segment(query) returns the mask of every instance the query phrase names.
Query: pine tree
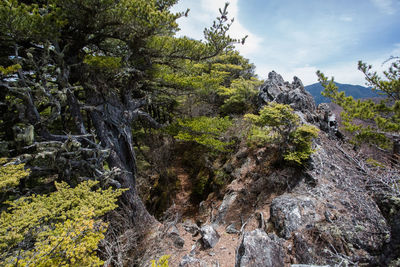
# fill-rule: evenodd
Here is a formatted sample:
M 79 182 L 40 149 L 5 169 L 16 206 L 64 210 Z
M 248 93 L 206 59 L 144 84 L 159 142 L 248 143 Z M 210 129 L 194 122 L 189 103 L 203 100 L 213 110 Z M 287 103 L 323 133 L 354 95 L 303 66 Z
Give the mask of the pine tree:
M 398 156 L 400 153 L 400 141 L 399 137 L 400 129 L 400 61 L 396 58 L 392 58 L 392 63 L 388 70 L 384 72 L 384 78 L 380 77 L 377 73 L 372 71 L 372 66 L 360 61 L 358 65 L 358 69 L 363 72 L 368 85 L 384 97 L 378 104 L 369 99 L 365 100 L 356 100 L 350 96 L 346 96 L 344 92 L 339 92 L 337 87 L 334 83 L 333 78 L 329 81 L 319 70 L 317 74 L 320 82 L 324 88 L 323 95 L 331 98 L 333 102 L 341 106 L 344 110 L 341 115 L 345 129 L 354 135 L 353 141 L 357 143 L 369 143 L 380 147 L 386 149 L 393 145 L 393 154 Z M 356 123 L 356 119 L 362 120 L 365 123 Z
M 186 69 L 198 62 L 208 60 L 232 48 L 233 43 L 241 41 L 230 38 L 227 33 L 233 21 L 227 19 L 227 4 L 212 26 L 204 31 L 206 41 L 197 41 L 185 37 L 179 38 L 173 37 L 178 28 L 176 21 L 186 13 L 172 13 L 168 10 L 177 0 L 124 0 L 120 1 L 104 0 L 77 1 L 73 0 L 27 1 L 5 0 L 0 2 L 0 66 L 0 89 L 1 136 L 13 156 L 29 153 L 30 157 L 24 159 L 28 165 L 35 166 L 32 170 L 34 175 L 48 175 L 56 173 L 61 178 L 74 186 L 87 177 L 97 178 L 104 184 L 109 184 L 130 189 L 123 194 L 122 201 L 129 212 L 129 217 L 140 226 L 154 221 L 145 208 L 136 191 L 136 157 L 132 143 L 132 125 L 139 124 L 157 128 L 161 125 L 145 107 L 155 102 L 158 106 L 164 105 L 161 99 L 171 100 L 168 93 L 180 87 L 181 80 L 159 75 L 166 70 Z M 165 109 L 169 109 L 171 103 L 166 103 Z

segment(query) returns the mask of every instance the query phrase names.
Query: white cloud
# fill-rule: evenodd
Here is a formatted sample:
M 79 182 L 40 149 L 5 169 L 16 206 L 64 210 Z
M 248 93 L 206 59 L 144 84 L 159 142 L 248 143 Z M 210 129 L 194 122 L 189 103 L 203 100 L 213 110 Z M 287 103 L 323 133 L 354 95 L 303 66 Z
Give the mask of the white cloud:
M 395 9 L 393 5 L 393 0 L 371 0 L 374 5 L 382 12 L 386 14 L 391 15 L 395 13 Z
M 237 49 L 257 67 L 256 72 L 260 77 L 265 79 L 270 71 L 274 70 L 283 76 L 285 80 L 292 81 L 294 75 L 299 77 L 305 85 L 317 82 L 316 70 L 321 70 L 328 76 L 334 76 L 337 82 L 363 85 L 365 82 L 363 74 L 357 69 L 357 61 L 360 59 L 374 66 L 374 70 L 381 71 L 388 68 L 388 64 L 382 66 L 382 62 L 391 56 L 400 55 L 400 43 L 389 49 L 380 48 L 379 51 L 373 52 L 364 51 L 362 46 L 365 42 L 365 36 L 369 28 L 363 15 L 351 10 L 323 13 L 305 19 L 297 9 L 302 7 L 295 8 L 288 6 L 281 6 L 266 18 L 252 20 L 245 16 L 249 22 L 265 23 L 265 29 L 255 24 L 256 35 L 251 28 L 246 28 L 240 19 L 241 11 L 237 2 L 244 0 L 231 0 L 228 8 L 229 18 L 236 18 L 229 33 L 233 38 L 241 38 L 248 35 L 245 45 L 238 45 Z M 218 9 L 224 7 L 226 0 L 181 0 L 174 10 L 183 12 L 188 6 L 191 10 L 188 18 L 183 18 L 178 21 L 183 30 L 177 34 L 181 36 L 185 35 L 197 39 L 203 39 L 203 29 L 210 26 L 212 22 L 219 14 Z M 400 1 L 394 0 L 370 0 L 377 8 L 386 14 L 394 12 L 399 9 Z M 388 17 L 382 14 L 378 17 Z M 260 16 L 260 13 L 253 16 Z
M 273 70 L 282 75 L 285 81 L 291 82 L 294 75 L 301 79 L 304 85 L 309 85 L 318 82 L 316 72 L 318 70 L 322 71 L 328 78 L 334 77 L 335 81 L 348 84 L 365 85 L 366 83 L 364 74 L 358 70 L 358 60 L 353 61 L 345 61 L 330 65 L 326 67 L 311 66 L 307 65 L 295 67 L 285 64 L 273 64 L 275 65 L 261 63 L 256 65 L 257 66 L 256 71 L 260 78 L 265 79 L 267 78 L 269 72 Z M 383 72 L 389 68 L 391 62 L 383 63 L 392 56 L 400 55 L 400 43 L 396 43 L 390 50 L 378 56 L 367 56 L 361 60 L 371 66 L 373 66 L 373 71 L 377 71 L 379 76 L 383 77 Z
M 173 11 L 183 11 L 187 8 L 190 8 L 189 17 L 178 20 L 181 30 L 178 34 L 178 36 L 186 36 L 197 39 L 203 39 L 203 29 L 210 26 L 215 19 L 219 14 L 219 8 L 224 8 L 226 0 L 201 0 L 197 2 L 185 0 L 181 0 L 173 9 Z M 237 45 L 236 47 L 246 58 L 257 53 L 262 49 L 263 38 L 260 37 L 252 33 L 241 24 L 239 18 L 238 20 L 239 15 L 238 0 L 231 0 L 228 9 L 228 17 L 235 19 L 230 29 L 229 34 L 232 38 L 242 38 L 248 36 L 244 45 Z

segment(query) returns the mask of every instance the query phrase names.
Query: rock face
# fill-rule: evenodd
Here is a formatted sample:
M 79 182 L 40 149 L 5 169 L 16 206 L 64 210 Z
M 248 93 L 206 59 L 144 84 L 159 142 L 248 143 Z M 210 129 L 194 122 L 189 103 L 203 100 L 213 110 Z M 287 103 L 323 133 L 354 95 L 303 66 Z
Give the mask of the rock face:
M 218 243 L 220 237 L 218 233 L 214 228 L 212 225 L 206 225 L 202 227 L 201 226 L 200 233 L 202 237 L 202 242 L 203 246 L 205 249 L 212 248 Z
M 275 225 L 276 229 L 278 229 L 280 236 L 289 239 L 291 236 L 292 232 L 300 229 L 306 226 L 311 226 L 315 222 L 320 220 L 321 218 L 316 212 L 316 207 L 315 200 L 309 197 L 303 196 L 297 196 L 289 194 L 285 194 L 274 199 L 272 202 L 270 209 L 271 216 L 271 220 Z
M 223 200 L 212 195 L 204 203 L 205 212 L 200 212 L 202 221 L 209 223 L 200 228 L 191 221 L 184 222 L 181 233 L 186 235 L 184 248 L 175 251 L 181 252 L 173 266 L 218 266 L 216 255 L 231 262 L 223 262 L 222 266 L 250 267 L 261 266 L 294 266 L 303 267 L 326 266 L 339 266 L 346 262 L 353 266 L 389 266 L 389 262 L 398 258 L 400 245 L 400 201 L 386 198 L 377 201 L 378 194 L 370 189 L 371 183 L 375 186 L 377 181 L 360 166 L 355 159 L 357 155 L 347 143 L 338 142 L 338 133 L 335 119 L 328 106 L 320 105 L 317 111 L 311 95 L 306 92 L 300 80 L 295 77 L 293 83 L 286 82 L 276 72 L 271 72 L 268 79 L 261 88 L 259 96 L 262 104 L 272 101 L 291 105 L 304 123 L 312 123 L 321 128 L 318 138 L 314 139 L 313 148 L 316 152 L 312 154 L 306 166 L 300 168 L 287 165 L 277 166 L 273 165 L 274 155 L 268 146 L 263 147 L 249 148 L 244 145 L 223 166 L 224 171 L 230 174 L 233 180 L 227 187 Z M 216 214 L 214 208 L 207 209 L 215 201 L 221 203 Z M 200 242 L 189 235 L 201 234 Z M 221 237 L 214 227 L 226 231 Z M 191 246 L 191 241 L 195 242 L 190 253 L 184 249 Z M 381 195 L 386 196 L 386 188 Z M 178 241 L 174 247 L 182 245 Z M 235 258 L 231 257 L 236 252 Z
M 268 235 L 260 229 L 253 230 L 255 231 L 245 233 L 239 246 L 236 252 L 236 260 L 235 267 L 246 267 L 261 266 L 265 267 L 280 266 L 284 266 L 284 254 L 281 242 L 274 234 Z
M 269 73 L 268 78 L 265 82 L 260 88 L 259 98 L 262 106 L 266 103 L 274 101 L 278 103 L 287 104 L 291 106 L 295 110 L 303 112 L 306 116 L 308 121 L 312 121 L 312 118 L 314 114 L 316 107 L 314 100 L 311 94 L 306 91 L 300 79 L 295 76 L 294 80 L 291 84 L 283 80 L 282 76 L 278 74 L 274 71 Z

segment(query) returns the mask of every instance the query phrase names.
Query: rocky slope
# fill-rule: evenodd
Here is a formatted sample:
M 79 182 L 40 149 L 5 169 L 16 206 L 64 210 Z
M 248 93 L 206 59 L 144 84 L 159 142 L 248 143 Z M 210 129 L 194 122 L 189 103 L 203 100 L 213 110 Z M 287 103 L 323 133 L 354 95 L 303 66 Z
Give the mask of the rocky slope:
M 248 266 L 297 266 L 301 264 L 339 266 L 384 266 L 397 257 L 398 241 L 399 217 L 399 205 L 390 194 L 379 194 L 378 189 L 386 190 L 358 161 L 354 151 L 348 148 L 336 135 L 336 130 L 328 120 L 327 110 L 317 109 L 311 95 L 306 92 L 300 80 L 295 77 L 293 83 L 285 82 L 279 74 L 271 72 L 268 79 L 260 89 L 260 105 L 270 101 L 290 104 L 303 119 L 303 123 L 311 123 L 323 129 L 314 144 L 316 150 L 306 168 L 272 165 L 272 160 L 274 147 L 250 148 L 243 145 L 236 155 L 225 163 L 223 169 L 232 177 L 232 181 L 225 189 L 222 200 L 213 194 L 200 204 L 197 213 L 191 217 L 181 218 L 178 213 L 152 233 L 147 242 L 147 249 L 143 254 L 140 266 L 148 266 L 149 260 L 154 259 L 166 254 L 171 255 L 169 262 L 170 266 L 227 266 L 243 267 Z

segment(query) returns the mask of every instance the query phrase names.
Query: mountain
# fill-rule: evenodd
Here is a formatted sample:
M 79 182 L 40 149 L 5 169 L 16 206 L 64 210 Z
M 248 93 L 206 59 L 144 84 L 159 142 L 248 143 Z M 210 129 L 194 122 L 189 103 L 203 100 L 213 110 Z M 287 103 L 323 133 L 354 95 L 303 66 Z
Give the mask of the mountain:
M 380 97 L 380 95 L 376 92 L 374 92 L 371 88 L 358 85 L 344 84 L 339 83 L 335 82 L 339 89 L 339 91 L 344 91 L 346 94 L 346 96 L 350 96 L 350 95 L 357 99 L 360 98 L 365 98 Z M 313 96 L 316 103 L 317 104 L 331 102 L 330 99 L 325 97 L 321 95 L 321 93 L 324 89 L 320 83 L 315 83 L 304 87 L 312 96 Z

